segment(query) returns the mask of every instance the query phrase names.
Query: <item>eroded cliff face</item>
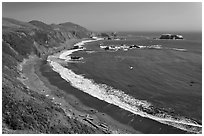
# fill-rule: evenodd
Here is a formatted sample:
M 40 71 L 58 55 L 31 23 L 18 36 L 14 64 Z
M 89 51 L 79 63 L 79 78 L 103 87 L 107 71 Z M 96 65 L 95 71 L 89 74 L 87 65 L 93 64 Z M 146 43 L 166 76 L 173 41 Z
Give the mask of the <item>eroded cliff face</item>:
M 94 129 L 82 124 L 76 120 L 69 118 L 65 115 L 64 111 L 52 104 L 51 100 L 42 95 L 32 91 L 19 81 L 18 78 L 21 75 L 18 65 L 20 63 L 29 56 L 34 54 L 41 58 L 45 57 L 48 53 L 52 53 L 56 49 L 61 46 L 66 46 L 66 42 L 72 39 L 76 39 L 88 37 L 90 32 L 84 28 L 77 25 L 68 23 L 59 25 L 48 25 L 42 22 L 38 21 L 32 21 L 28 23 L 19 21 L 12 19 L 7 18 L 3 18 L 2 21 L 2 65 L 2 115 L 3 133 L 93 133 L 97 132 Z

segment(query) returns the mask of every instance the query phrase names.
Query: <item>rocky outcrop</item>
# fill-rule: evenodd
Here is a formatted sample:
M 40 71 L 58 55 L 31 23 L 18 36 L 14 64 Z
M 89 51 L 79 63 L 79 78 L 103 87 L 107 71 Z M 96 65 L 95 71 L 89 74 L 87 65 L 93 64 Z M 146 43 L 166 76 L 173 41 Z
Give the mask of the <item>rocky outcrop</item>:
M 84 59 L 82 58 L 84 57 L 76 56 L 71 56 L 71 60 L 76 61 Z
M 183 36 L 182 35 L 168 34 L 162 34 L 159 39 L 183 39 Z
M 142 46 L 141 47 L 138 45 L 130 45 L 123 44 L 119 45 L 114 45 L 106 46 L 102 45 L 99 47 L 105 50 L 110 50 L 114 51 L 121 50 L 128 51 L 126 50 L 132 49 L 141 48 Z

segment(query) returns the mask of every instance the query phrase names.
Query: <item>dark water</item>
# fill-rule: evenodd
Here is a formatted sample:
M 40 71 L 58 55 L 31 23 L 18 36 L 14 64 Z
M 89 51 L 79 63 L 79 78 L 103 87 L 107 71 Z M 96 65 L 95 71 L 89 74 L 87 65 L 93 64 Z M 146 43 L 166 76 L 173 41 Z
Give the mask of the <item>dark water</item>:
M 153 40 L 154 35 L 150 33 L 145 35 L 143 34 L 137 34 L 131 33 L 126 41 L 103 41 L 103 45 L 119 45 L 123 43 L 126 44 L 137 44 L 145 46 L 157 44 L 162 45 L 163 49 L 134 49 L 126 51 L 119 51 L 115 52 L 105 51 L 99 48 L 99 42 L 90 43 L 85 46 L 87 50 L 74 53 L 73 55 L 84 56 L 84 63 L 69 63 L 68 68 L 73 70 L 77 74 L 85 74 L 84 76 L 89 79 L 93 79 L 97 83 L 103 83 L 120 90 L 133 97 L 140 100 L 145 100 L 153 105 L 154 108 L 174 116 L 185 117 L 197 122 L 198 124 L 202 124 L 202 42 L 200 38 L 200 34 L 183 34 L 185 40 Z M 184 133 L 184 132 L 172 127 L 156 122 L 152 120 L 136 116 L 129 117 L 130 113 L 126 111 L 124 111 L 125 120 L 120 118 L 114 111 L 113 105 L 108 107 L 104 102 L 100 102 L 102 112 L 107 112 L 115 118 L 120 120 L 124 123 L 128 123 L 136 129 L 146 133 Z M 42 69 L 42 73 L 49 79 L 51 83 L 63 88 L 67 82 L 63 81 L 63 85 L 59 85 L 59 83 L 53 82 L 54 78 L 61 78 L 56 75 L 50 76 L 51 71 L 49 71 L 49 76 L 45 71 L 47 67 Z M 80 91 L 73 91 L 82 94 L 77 96 L 87 96 L 79 99 L 82 100 L 88 97 L 90 101 L 84 101 L 88 106 L 97 107 L 92 104 L 92 101 L 100 101 Z M 171 50 L 174 48 L 179 48 L 186 49 L 186 52 Z M 97 52 L 89 54 L 85 51 L 88 50 L 92 50 Z M 140 129 L 137 124 L 143 123 Z M 152 127 L 151 131 L 147 130 Z M 133 69 L 129 69 L 130 65 Z M 133 118 L 135 120 L 130 123 Z M 153 111 L 157 113 L 157 110 Z M 143 120 L 140 123 L 139 120 Z
M 57 86 L 58 88 L 63 90 L 69 94 L 71 94 L 78 98 L 83 104 L 87 106 L 95 109 L 100 112 L 105 113 L 109 115 L 113 118 L 124 124 L 131 126 L 136 130 L 146 134 L 152 134 L 156 133 L 165 134 L 183 134 L 188 132 L 186 132 L 171 126 L 165 125 L 153 120 L 136 115 L 132 114 L 132 113 L 122 109 L 117 106 L 108 103 L 104 101 L 102 101 L 85 93 L 84 92 L 73 87 L 68 83 L 64 80 L 62 80 L 61 76 L 57 73 L 52 70 L 48 64 L 43 64 L 40 70 L 42 73 L 42 75 L 46 77 L 51 84 Z M 134 121 L 130 120 L 134 119 Z

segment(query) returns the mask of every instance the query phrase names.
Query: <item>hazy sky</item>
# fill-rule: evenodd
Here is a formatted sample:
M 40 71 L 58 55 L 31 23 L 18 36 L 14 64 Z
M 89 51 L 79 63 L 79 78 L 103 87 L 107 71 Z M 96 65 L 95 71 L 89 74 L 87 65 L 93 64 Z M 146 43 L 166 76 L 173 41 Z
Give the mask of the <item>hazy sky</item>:
M 65 3 L 5 3 L 5 1 L 2 5 L 2 13 L 3 17 L 8 17 L 23 21 L 39 20 L 49 24 L 56 23 L 72 22 L 83 26 L 90 30 L 101 31 L 138 31 L 201 31 L 202 27 L 202 3 L 177 2 L 171 3 L 160 3 L 156 2 L 152 3 L 148 2 L 142 3 L 137 2 L 127 3 L 122 2 L 118 3 L 80 3 L 82 2 L 72 3 L 69 2 Z

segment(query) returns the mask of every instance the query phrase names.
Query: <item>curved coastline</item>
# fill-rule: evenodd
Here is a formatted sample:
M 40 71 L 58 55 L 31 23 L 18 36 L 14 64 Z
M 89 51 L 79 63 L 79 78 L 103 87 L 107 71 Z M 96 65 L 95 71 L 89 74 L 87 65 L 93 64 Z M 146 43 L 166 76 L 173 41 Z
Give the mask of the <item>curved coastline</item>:
M 75 74 L 73 71 L 63 67 L 58 62 L 54 61 L 53 62 L 53 58 L 57 59 L 61 59 L 65 61 L 69 61 L 70 59 L 69 55 L 77 51 L 82 50 L 84 49 L 75 49 L 71 50 L 68 50 L 57 56 L 53 55 L 49 56 L 47 60 L 50 64 L 55 72 L 59 73 L 61 77 L 71 84 L 71 85 L 88 94 L 99 99 L 115 105 L 120 107 L 121 108 L 131 112 L 137 115 L 151 119 L 159 122 L 165 124 L 175 127 L 188 132 L 196 133 L 200 133 L 202 130 L 202 125 L 200 125 L 196 122 L 184 117 L 179 118 L 175 118 L 170 115 L 161 115 L 163 114 L 152 115 L 142 111 L 137 107 L 141 107 L 145 109 L 149 109 L 153 106 L 152 105 L 146 101 L 142 100 L 138 100 L 124 93 L 123 91 L 117 90 L 111 87 L 104 84 L 96 84 L 93 80 L 87 79 L 80 75 Z M 97 40 L 88 40 L 80 42 L 74 45 L 80 46 L 84 45 L 86 43 L 96 41 L 100 39 L 95 39 Z

